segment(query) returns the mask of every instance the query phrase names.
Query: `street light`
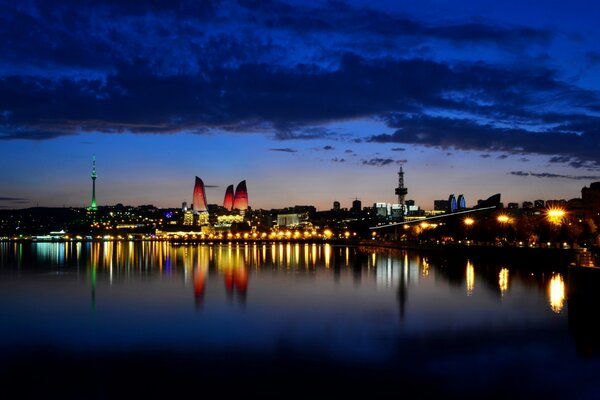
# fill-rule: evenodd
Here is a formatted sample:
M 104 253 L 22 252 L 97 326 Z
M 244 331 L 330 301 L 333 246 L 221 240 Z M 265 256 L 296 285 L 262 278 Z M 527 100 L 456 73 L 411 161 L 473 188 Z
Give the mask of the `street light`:
M 563 221 L 566 215 L 566 211 L 564 209 L 560 208 L 549 208 L 546 212 L 546 217 L 548 221 L 556 225 L 560 225 Z
M 465 218 L 463 222 L 464 222 L 464 224 L 468 227 L 474 224 L 475 220 L 469 217 L 468 217 L 466 218 Z
M 506 215 L 502 214 L 504 215 L 500 215 L 497 217 L 497 221 L 503 224 L 508 223 L 510 221 L 510 217 Z

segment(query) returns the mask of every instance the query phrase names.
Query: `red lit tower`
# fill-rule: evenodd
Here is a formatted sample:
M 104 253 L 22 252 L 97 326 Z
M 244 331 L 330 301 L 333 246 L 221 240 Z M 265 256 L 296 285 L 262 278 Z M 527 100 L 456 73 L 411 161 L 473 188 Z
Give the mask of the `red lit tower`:
M 195 176 L 195 182 L 193 196 L 193 210 L 195 214 L 207 211 L 207 203 L 204 185 L 203 181 L 199 177 Z
M 234 189 L 233 185 L 229 185 L 226 190 L 225 196 L 224 199 L 223 207 L 229 211 L 232 211 L 234 202 Z
M 233 204 L 233 209 L 237 209 L 241 211 L 244 211 L 248 209 L 248 196 L 246 184 L 246 180 L 242 180 L 237 186 L 235 192 Z

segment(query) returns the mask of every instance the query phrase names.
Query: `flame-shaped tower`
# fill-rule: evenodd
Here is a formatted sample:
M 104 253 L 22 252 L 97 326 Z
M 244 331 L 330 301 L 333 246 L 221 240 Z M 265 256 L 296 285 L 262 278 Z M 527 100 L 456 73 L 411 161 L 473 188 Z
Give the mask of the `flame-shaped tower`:
M 226 191 L 224 199 L 223 207 L 229 211 L 232 211 L 233 207 L 234 199 L 234 189 L 233 185 L 229 185 L 226 190 Z
M 237 186 L 235 192 L 233 204 L 233 209 L 237 209 L 243 211 L 248 210 L 248 196 L 246 184 L 246 180 L 242 180 Z
M 193 211 L 197 214 L 201 212 L 207 212 L 207 203 L 204 185 L 203 180 L 196 176 L 195 178 L 195 182 L 193 196 Z

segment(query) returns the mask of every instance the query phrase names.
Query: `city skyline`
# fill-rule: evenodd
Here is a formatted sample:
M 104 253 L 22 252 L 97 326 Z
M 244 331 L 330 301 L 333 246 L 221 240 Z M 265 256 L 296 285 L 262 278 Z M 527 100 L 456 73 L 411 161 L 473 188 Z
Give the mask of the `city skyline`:
M 403 165 L 408 196 L 424 209 L 431 209 L 434 200 L 464 193 L 468 206 L 499 192 L 505 203 L 580 197 L 581 188 L 600 179 L 599 143 L 600 31 L 594 18 L 600 6 L 590 1 L 573 1 L 567 6 L 541 2 L 489 4 L 474 1 L 368 4 L 356 0 L 345 4 L 324 2 L 217 3 L 160 2 L 128 4 L 100 1 L 75 6 L 68 1 L 48 4 L 33 2 L 0 3 L 4 47 L 0 52 L 0 140 L 3 156 L 0 160 L 0 208 L 89 206 L 91 197 L 90 162 L 93 153 L 97 158 L 96 204 L 153 204 L 159 207 L 178 207 L 184 201 L 191 203 L 190 178 L 202 176 L 210 203 L 219 204 L 228 184 L 248 180 L 250 207 L 268 209 L 300 204 L 314 204 L 319 210 L 330 209 L 334 200 L 348 208 L 356 197 L 365 207 L 379 201 L 394 203 L 398 166 Z

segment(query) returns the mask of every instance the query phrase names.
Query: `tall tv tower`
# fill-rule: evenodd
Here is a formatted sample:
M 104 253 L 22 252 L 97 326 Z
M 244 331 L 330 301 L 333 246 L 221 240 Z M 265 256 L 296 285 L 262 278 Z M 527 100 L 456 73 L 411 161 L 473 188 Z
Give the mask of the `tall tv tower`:
M 88 208 L 91 210 L 97 210 L 97 207 L 95 193 L 95 184 L 97 176 L 96 171 L 95 159 L 95 155 L 93 155 L 93 165 L 92 170 L 91 177 L 93 184 L 92 199 L 91 206 Z
M 401 214 L 400 219 L 403 220 L 405 213 L 405 197 L 408 191 L 404 184 L 404 173 L 401 164 L 398 174 L 398 186 L 395 190 L 395 193 L 398 197 L 398 202 L 400 206 L 400 210 Z

